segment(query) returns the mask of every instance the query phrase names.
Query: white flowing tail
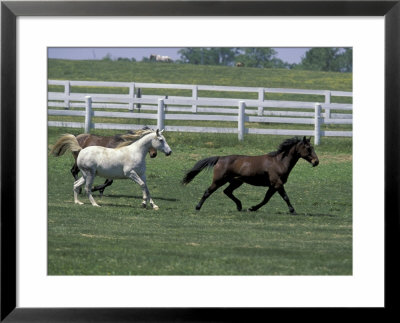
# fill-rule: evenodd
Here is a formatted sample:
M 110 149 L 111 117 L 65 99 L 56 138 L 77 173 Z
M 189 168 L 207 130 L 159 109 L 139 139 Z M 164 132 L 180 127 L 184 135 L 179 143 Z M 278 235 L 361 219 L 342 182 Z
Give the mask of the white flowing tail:
M 75 136 L 71 134 L 66 134 L 62 136 L 61 136 L 51 149 L 50 154 L 57 157 L 62 156 L 65 152 L 69 150 L 73 152 L 78 152 L 83 149 L 82 148 L 79 144 Z

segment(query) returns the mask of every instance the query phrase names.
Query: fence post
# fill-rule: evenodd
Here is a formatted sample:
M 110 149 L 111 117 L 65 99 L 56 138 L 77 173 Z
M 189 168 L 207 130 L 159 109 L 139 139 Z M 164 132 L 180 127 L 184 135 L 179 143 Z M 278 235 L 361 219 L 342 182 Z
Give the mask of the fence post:
M 330 104 L 331 102 L 331 91 L 326 91 L 325 94 L 325 104 Z M 325 119 L 330 119 L 331 117 L 331 113 L 330 108 L 325 108 Z
M 69 100 L 70 92 L 70 82 L 68 81 L 66 81 L 64 85 L 64 89 L 65 99 L 64 101 L 65 107 L 64 107 L 67 111 L 70 107 L 70 98 Z
M 141 98 L 141 88 L 138 88 L 137 91 L 136 98 Z M 141 105 L 140 103 L 139 103 L 137 103 L 136 106 L 140 113 Z
M 160 130 L 164 129 L 164 120 L 165 116 L 164 105 L 164 99 L 159 99 L 158 101 L 158 105 L 157 122 L 157 128 Z
M 259 89 L 258 94 L 258 100 L 260 101 L 264 101 L 265 97 L 265 93 L 264 88 L 260 88 L 262 89 Z M 258 116 L 263 116 L 263 114 L 264 108 L 262 107 L 258 107 Z
M 244 140 L 245 124 L 245 102 L 243 101 L 239 101 L 238 114 L 238 139 L 239 141 L 243 141 Z
M 86 110 L 85 117 L 85 133 L 90 133 L 91 126 L 92 112 L 92 99 L 90 96 L 86 96 L 85 99 Z
M 198 87 L 196 84 L 194 87 L 193 85 L 192 92 L 192 96 L 193 100 L 197 100 L 198 98 Z M 197 113 L 197 106 L 198 105 L 194 104 L 192 106 L 192 111 L 193 113 Z
M 134 108 L 134 104 L 133 101 L 135 97 L 135 83 L 131 83 L 129 86 L 129 100 L 130 98 L 128 109 L 129 107 L 129 111 L 133 112 Z
M 164 100 L 164 111 L 165 112 L 169 111 L 168 110 L 168 106 L 165 102 Z M 164 98 L 165 101 L 166 100 L 168 99 L 168 96 L 167 94 Z
M 321 104 L 317 103 L 315 105 L 315 136 L 314 143 L 315 145 L 319 145 L 320 144 L 321 128 Z

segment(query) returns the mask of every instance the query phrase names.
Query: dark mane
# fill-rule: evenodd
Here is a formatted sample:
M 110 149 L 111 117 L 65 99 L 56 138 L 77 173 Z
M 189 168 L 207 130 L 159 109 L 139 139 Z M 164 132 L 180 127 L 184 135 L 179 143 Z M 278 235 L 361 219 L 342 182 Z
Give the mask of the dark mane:
M 301 141 L 301 139 L 297 137 L 292 137 L 294 138 L 287 139 L 280 144 L 277 151 L 275 151 L 268 153 L 268 156 L 272 156 L 270 157 L 276 156 L 281 153 L 283 152 L 287 153 L 294 145 Z
M 121 136 L 124 134 L 118 134 L 114 135 L 114 140 L 117 141 L 123 141 L 124 140 Z
M 126 141 L 126 138 L 123 138 L 127 135 L 125 134 L 117 134 L 115 135 L 114 136 L 114 140 L 119 141 Z M 129 130 L 128 129 L 127 134 L 133 135 L 139 131 L 137 130 Z M 145 126 L 140 129 L 142 130 L 149 130 L 151 129 L 147 126 Z

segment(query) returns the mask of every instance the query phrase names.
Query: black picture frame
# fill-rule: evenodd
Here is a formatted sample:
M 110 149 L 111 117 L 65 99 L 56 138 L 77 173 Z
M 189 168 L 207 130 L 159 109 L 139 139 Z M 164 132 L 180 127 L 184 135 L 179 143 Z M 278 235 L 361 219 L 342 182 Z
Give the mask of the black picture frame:
M 380 167 L 385 167 L 385 187 L 376 187 L 371 182 L 371 189 L 378 190 L 384 189 L 385 202 L 385 305 L 383 309 L 375 309 L 382 320 L 381 314 L 396 311 L 396 293 L 399 286 L 399 277 L 396 263 L 398 255 L 400 221 L 399 216 L 400 197 L 399 192 L 399 150 L 400 68 L 400 1 L 384 1 L 101 1 L 97 2 L 89 1 L 1 1 L 1 282 L 1 315 L 0 320 L 6 322 L 138 322 L 147 321 L 151 322 L 232 321 L 240 320 L 241 315 L 259 317 L 264 317 L 266 309 L 186 308 L 22 308 L 16 307 L 17 294 L 16 275 L 17 268 L 16 259 L 16 191 L 17 187 L 16 178 L 16 81 L 16 20 L 18 16 L 385 16 L 385 154 Z M 287 309 L 268 309 L 281 312 Z M 298 309 L 300 319 L 302 311 Z M 330 315 L 335 315 L 333 310 Z

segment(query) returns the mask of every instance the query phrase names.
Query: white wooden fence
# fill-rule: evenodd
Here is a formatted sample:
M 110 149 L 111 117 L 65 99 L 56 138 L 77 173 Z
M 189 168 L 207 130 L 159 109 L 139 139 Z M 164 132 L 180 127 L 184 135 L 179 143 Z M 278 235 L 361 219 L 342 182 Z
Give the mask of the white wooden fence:
M 331 97 L 352 97 L 352 92 L 316 90 L 237 87 L 197 85 L 111 82 L 61 81 L 48 80 L 48 85 L 56 85 L 65 87 L 63 92 L 48 92 L 48 115 L 55 116 L 85 116 L 85 123 L 56 121 L 48 121 L 48 126 L 53 126 L 85 128 L 85 132 L 89 132 L 91 128 L 100 129 L 108 129 L 129 130 L 141 128 L 142 124 L 92 123 L 92 117 L 129 118 L 134 118 L 142 120 L 153 119 L 157 120 L 157 128 L 164 128 L 168 131 L 223 133 L 237 133 L 239 140 L 243 140 L 245 134 L 261 134 L 315 136 L 315 144 L 319 144 L 321 136 L 352 136 L 352 131 L 328 131 L 320 129 L 323 124 L 352 124 L 352 104 L 331 103 Z M 236 122 L 238 127 L 232 128 L 227 127 L 165 126 L 165 120 L 222 121 Z M 267 100 L 269 93 L 316 95 L 322 96 L 324 103 L 312 102 L 277 100 Z M 270 129 L 246 128 L 244 123 L 273 123 L 293 124 L 300 124 L 313 125 L 313 130 Z M 70 89 L 74 86 L 128 88 L 128 94 L 73 93 Z M 200 97 L 198 91 L 239 92 L 256 93 L 257 99 L 218 98 Z M 191 96 L 184 96 L 138 95 L 137 89 L 167 89 L 190 90 Z M 103 109 L 125 109 L 129 112 L 101 111 Z M 71 108 L 85 108 L 85 110 L 71 110 Z

